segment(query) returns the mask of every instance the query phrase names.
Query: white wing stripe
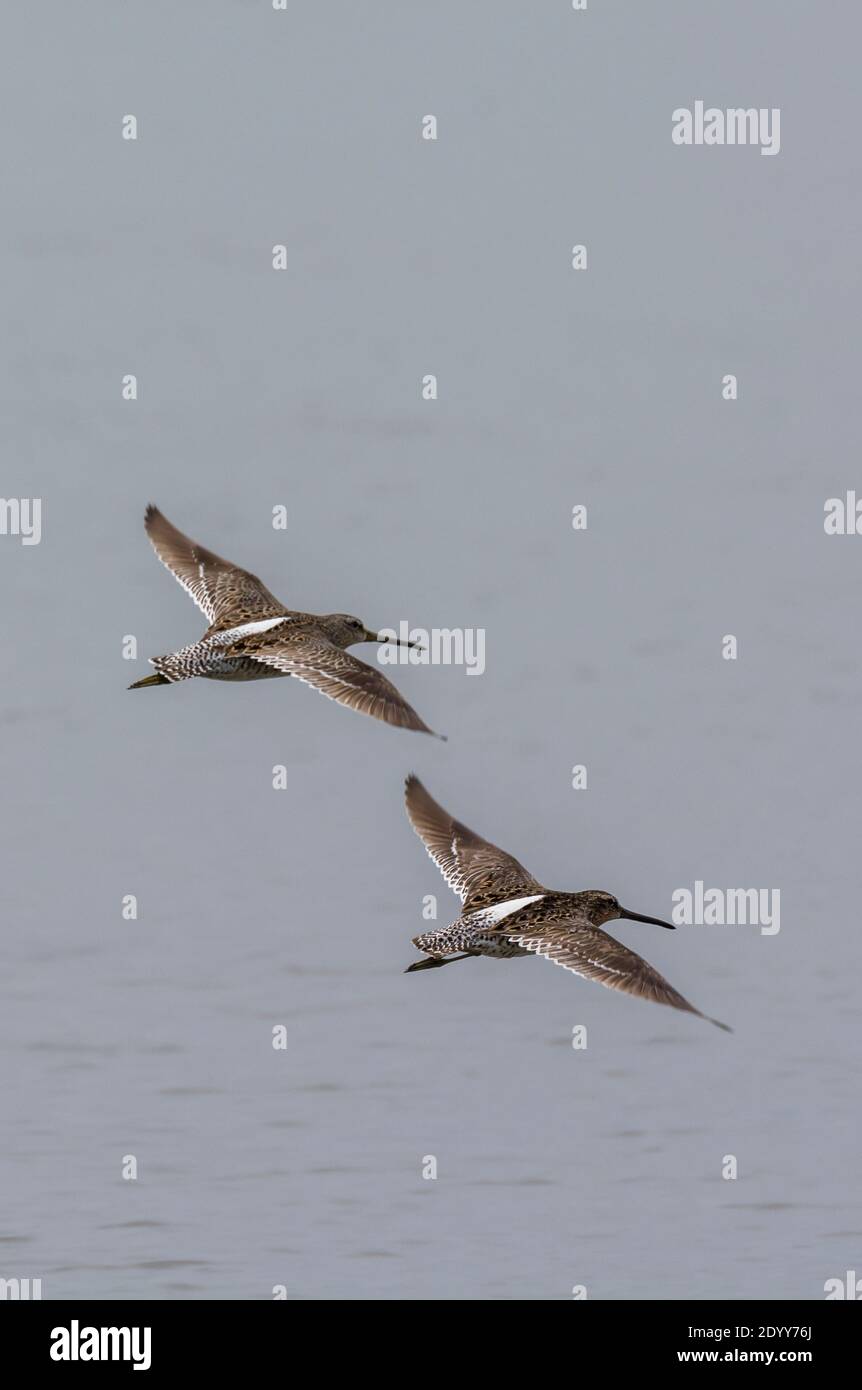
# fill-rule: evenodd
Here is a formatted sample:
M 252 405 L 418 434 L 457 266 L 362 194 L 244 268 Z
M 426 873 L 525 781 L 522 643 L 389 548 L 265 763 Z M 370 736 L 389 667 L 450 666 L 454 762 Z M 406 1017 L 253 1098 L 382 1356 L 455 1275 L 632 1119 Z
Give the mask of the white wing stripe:
M 285 618 L 281 616 L 248 622 L 217 634 L 210 640 L 220 645 L 229 645 L 235 640 L 252 634 L 266 631 L 285 622 Z
M 539 901 L 547 895 L 543 893 L 532 895 L 506 901 L 482 909 L 475 914 L 471 914 L 466 920 L 471 921 L 478 918 L 484 926 L 496 925 L 529 904 Z

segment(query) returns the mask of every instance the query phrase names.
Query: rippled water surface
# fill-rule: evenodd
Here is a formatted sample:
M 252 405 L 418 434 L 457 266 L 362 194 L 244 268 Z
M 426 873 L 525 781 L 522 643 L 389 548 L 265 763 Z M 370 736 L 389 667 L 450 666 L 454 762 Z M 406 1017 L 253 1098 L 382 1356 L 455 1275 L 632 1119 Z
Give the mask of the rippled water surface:
M 44 1297 L 267 1298 L 282 1284 L 291 1298 L 567 1299 L 579 1284 L 594 1298 L 822 1298 L 824 1281 L 862 1267 L 859 1168 L 861 540 L 823 536 L 823 500 L 858 484 L 858 154 L 854 132 L 859 16 L 735 0 L 691 26 L 686 4 L 534 7 L 506 3 L 295 7 L 288 17 L 257 5 L 211 0 L 205 5 L 19 7 L 6 16 L 5 149 L 4 495 L 43 498 L 41 545 L 0 536 L 3 929 L 0 933 L 0 1276 L 42 1278 Z M 734 1033 L 590 985 L 539 960 L 478 961 L 406 978 L 426 894 L 436 894 L 440 925 L 457 905 L 404 819 L 400 786 L 412 767 L 450 809 L 559 888 L 607 887 L 637 911 L 668 916 L 674 889 L 695 885 L 780 889 L 781 928 L 619 926 L 619 934 Z M 370 624 L 484 628 L 488 666 L 481 678 L 444 666 L 390 672 L 446 745 L 358 718 L 292 681 L 126 691 L 146 660 L 195 638 L 201 617 L 152 556 L 141 523 L 148 500 L 205 544 L 251 568 L 291 607 L 357 613 Z M 671 110 L 697 98 L 783 107 L 781 154 L 672 147 Z M 569 270 L 571 244 L 589 243 L 589 272 Z M 439 116 L 437 144 L 418 138 L 425 112 Z M 739 375 L 739 401 L 721 401 L 723 373 Z M 125 112 L 140 118 L 136 145 L 118 135 Z M 288 271 L 269 269 L 273 244 L 288 245 Z M 419 382 L 437 373 L 439 400 L 422 402 Z M 119 398 L 127 372 L 140 379 L 134 405 Z M 574 504 L 588 505 L 589 530 L 572 532 Z M 588 791 L 571 790 L 573 765 L 588 767 Z M 720 659 L 726 633 L 740 642 L 736 663 Z M 277 504 L 288 508 L 286 533 L 269 524 Z

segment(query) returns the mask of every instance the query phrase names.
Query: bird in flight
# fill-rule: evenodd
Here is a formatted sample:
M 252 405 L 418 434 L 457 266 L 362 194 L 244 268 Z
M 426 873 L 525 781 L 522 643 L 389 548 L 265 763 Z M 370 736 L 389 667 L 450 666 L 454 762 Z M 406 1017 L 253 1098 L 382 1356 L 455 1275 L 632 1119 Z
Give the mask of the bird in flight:
M 408 972 L 430 969 L 474 956 L 507 958 L 536 954 L 591 981 L 703 1017 L 728 1032 L 731 1028 L 697 1010 L 644 959 L 601 929 L 603 923 L 620 918 L 674 929 L 670 923 L 624 909 L 613 895 L 597 889 L 567 894 L 546 889 L 519 862 L 451 817 L 433 798 L 413 774 L 406 780 L 406 807 L 409 820 L 450 887 L 462 899 L 463 911 L 452 925 L 414 937 L 412 942 L 426 957 L 406 968 Z
M 345 649 L 357 643 L 391 641 L 399 645 L 416 646 L 393 638 L 381 639 L 358 618 L 345 614 L 318 615 L 288 610 L 265 587 L 257 577 L 227 561 L 185 536 L 151 504 L 145 513 L 145 529 L 156 554 L 202 611 L 210 626 L 199 640 L 167 655 L 149 659 L 156 673 L 133 683 L 130 689 L 169 684 L 195 677 L 231 681 L 244 681 L 283 676 L 295 677 L 339 703 L 387 723 L 410 730 L 434 734 L 388 679 L 377 669 L 361 661 Z

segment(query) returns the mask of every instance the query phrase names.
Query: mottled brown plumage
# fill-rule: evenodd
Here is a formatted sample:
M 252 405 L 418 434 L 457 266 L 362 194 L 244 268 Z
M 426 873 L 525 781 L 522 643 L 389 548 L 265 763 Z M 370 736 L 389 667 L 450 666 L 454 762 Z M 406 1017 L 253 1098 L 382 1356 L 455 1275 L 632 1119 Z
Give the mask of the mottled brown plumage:
M 256 576 L 230 563 L 187 537 L 171 524 L 155 506 L 149 504 L 145 513 L 145 529 L 157 556 L 192 598 L 211 624 L 209 633 L 219 632 L 253 620 L 282 616 L 304 616 L 291 613 L 270 593 Z
M 199 676 L 209 679 L 243 681 L 285 676 L 296 677 L 339 703 L 395 726 L 433 734 L 395 687 L 379 670 L 357 659 L 345 649 L 360 642 L 381 640 L 357 618 L 346 614 L 315 615 L 286 609 L 253 574 L 241 569 L 185 536 L 153 506 L 147 507 L 144 526 L 157 555 L 203 612 L 210 625 L 202 639 L 168 655 L 151 659 L 157 674 L 134 683 L 130 689 L 171 683 Z
M 615 897 L 599 889 L 565 894 L 544 888 L 519 862 L 450 816 L 430 795 L 417 778 L 411 775 L 406 782 L 406 809 L 412 825 L 449 885 L 461 898 L 465 910 L 453 925 L 414 937 L 414 943 L 427 958 L 407 968 L 411 971 L 430 969 L 477 954 L 505 959 L 534 953 L 589 980 L 706 1018 L 639 955 L 601 929 L 601 923 L 621 917 L 668 927 L 668 923 L 623 909 Z M 710 1018 L 717 1027 L 730 1031 L 726 1024 Z
M 406 808 L 411 823 L 451 889 L 460 896 L 467 912 L 499 901 L 546 891 L 530 873 L 514 858 L 490 843 L 448 814 L 430 795 L 419 779 L 412 775 L 406 781 Z

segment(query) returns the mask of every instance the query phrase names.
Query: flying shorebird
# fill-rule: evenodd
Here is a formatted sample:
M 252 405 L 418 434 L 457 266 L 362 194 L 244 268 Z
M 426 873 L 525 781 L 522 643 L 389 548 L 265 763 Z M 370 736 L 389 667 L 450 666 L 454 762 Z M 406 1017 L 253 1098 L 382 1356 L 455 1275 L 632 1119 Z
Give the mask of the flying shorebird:
M 391 638 L 381 639 L 358 618 L 345 614 L 317 615 L 287 610 L 254 575 L 224 560 L 182 534 L 151 504 L 145 513 L 145 529 L 157 555 L 199 607 L 210 625 L 201 639 L 171 654 L 150 659 L 157 673 L 133 683 L 130 689 L 169 684 L 198 676 L 216 680 L 243 681 L 293 675 L 338 702 L 395 726 L 434 734 L 384 675 L 347 652 L 346 648 L 362 642 L 392 641 L 397 645 L 418 646 Z
M 463 912 L 453 925 L 414 937 L 413 944 L 427 956 L 407 968 L 407 973 L 437 967 L 473 956 L 507 958 L 537 954 L 581 976 L 604 985 L 697 1015 L 725 1030 L 730 1027 L 699 1012 L 641 957 L 602 930 L 600 925 L 617 917 L 674 929 L 671 923 L 627 910 L 609 893 L 597 889 L 567 894 L 546 889 L 519 862 L 451 817 L 432 797 L 413 774 L 406 780 L 406 808 L 411 824 L 451 888 L 462 898 Z

